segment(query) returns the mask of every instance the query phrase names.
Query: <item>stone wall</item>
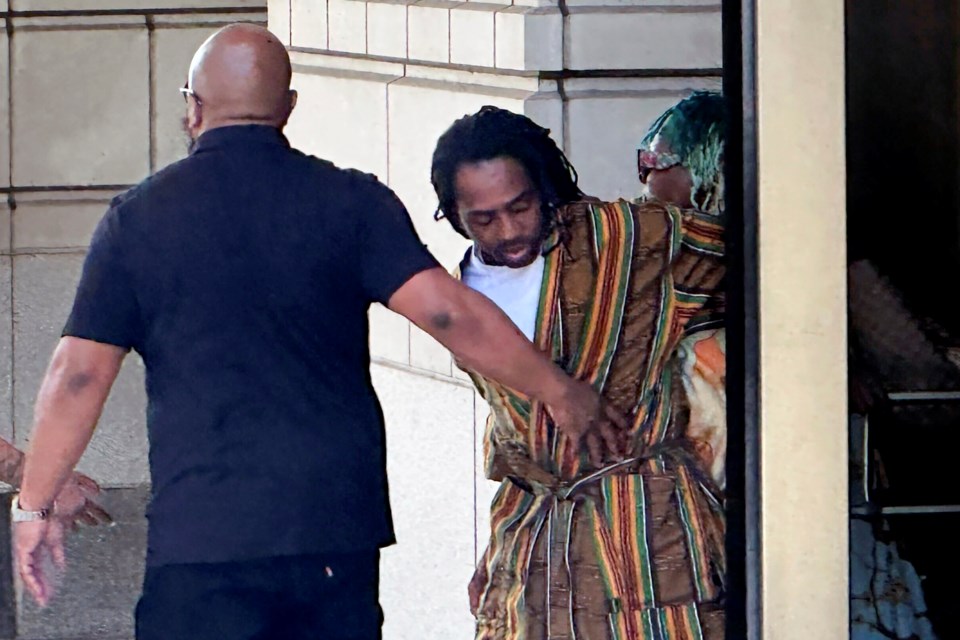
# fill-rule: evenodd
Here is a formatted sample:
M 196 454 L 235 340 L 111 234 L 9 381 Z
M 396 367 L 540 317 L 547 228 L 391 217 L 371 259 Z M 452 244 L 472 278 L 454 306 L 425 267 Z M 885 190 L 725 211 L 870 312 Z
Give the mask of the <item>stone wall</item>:
M 290 48 L 300 100 L 287 131 L 294 145 L 310 153 L 376 174 L 393 188 L 407 206 L 424 241 L 448 268 L 456 264 L 466 245 L 445 223 L 431 220 L 437 202 L 429 182 L 429 162 L 437 137 L 457 118 L 488 103 L 521 112 L 549 127 L 577 169 L 586 192 L 605 198 L 637 196 L 635 145 L 656 115 L 695 88 L 720 88 L 721 44 L 720 2 L 716 0 L 569 0 L 564 4 L 534 0 L 474 2 L 370 0 L 269 0 L 269 26 Z M 478 446 L 487 409 L 471 392 L 444 349 L 406 321 L 378 308 L 372 312 L 372 350 L 376 360 L 375 378 L 387 415 L 391 482 L 399 545 L 384 552 L 382 594 L 388 640 L 472 638 L 472 619 L 467 610 L 466 585 L 488 535 L 487 510 L 496 485 L 483 479 Z
M 287 131 L 295 147 L 379 175 L 406 203 L 425 242 L 450 267 L 466 246 L 445 224 L 432 222 L 435 199 L 429 184 L 429 160 L 436 138 L 454 119 L 487 103 L 523 112 L 550 128 L 578 169 L 585 191 L 605 198 L 637 195 L 634 148 L 653 116 L 694 88 L 720 86 L 720 2 L 703 0 L 569 0 L 562 8 L 550 2 L 413 2 L 342 0 L 269 0 L 269 25 L 290 48 L 300 102 Z M 233 20 L 264 21 L 263 0 L 41 0 L 0 2 L 0 15 L 8 27 L 0 42 L 0 186 L 8 195 L 0 221 L 0 435 L 26 444 L 36 391 L 69 305 L 89 235 L 111 196 L 183 154 L 181 87 L 192 52 L 213 29 Z M 444 349 L 408 322 L 379 307 L 372 310 L 373 375 L 387 419 L 390 479 L 399 544 L 384 552 L 382 590 L 387 640 L 462 638 L 473 632 L 464 589 L 487 536 L 487 510 L 495 485 L 483 479 L 478 449 L 486 409 Z M 13 599 L 8 556 L 0 564 L 0 638 L 128 638 L 142 567 L 147 468 L 141 364 L 129 358 L 81 468 L 103 482 L 119 526 L 89 531 L 71 540 L 72 567 L 61 598 L 46 613 Z
M 70 305 L 89 236 L 112 196 L 186 154 L 180 122 L 184 107 L 178 88 L 183 85 L 192 53 L 213 30 L 232 21 L 266 22 L 266 0 L 2 0 L 0 8 L 0 146 L 0 187 L 6 196 L 0 206 L 0 436 L 26 446 L 36 392 Z M 14 602 L 7 544 L 0 553 L 0 639 L 132 638 L 132 612 L 142 576 L 145 524 L 143 511 L 148 491 L 148 479 L 142 365 L 137 357 L 129 357 L 115 387 L 96 434 L 79 467 L 106 487 L 105 501 L 118 520 L 117 526 L 86 531 L 70 541 L 71 567 L 61 596 L 47 611 L 39 612 L 30 602 Z

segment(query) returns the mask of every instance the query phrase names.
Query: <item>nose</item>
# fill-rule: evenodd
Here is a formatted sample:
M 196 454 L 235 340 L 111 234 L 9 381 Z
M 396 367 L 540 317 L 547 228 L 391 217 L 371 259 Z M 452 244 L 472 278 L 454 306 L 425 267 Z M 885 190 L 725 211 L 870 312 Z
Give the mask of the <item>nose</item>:
M 513 216 L 508 213 L 501 216 L 501 222 L 500 229 L 502 241 L 506 243 L 525 237 L 525 233 L 522 224 Z

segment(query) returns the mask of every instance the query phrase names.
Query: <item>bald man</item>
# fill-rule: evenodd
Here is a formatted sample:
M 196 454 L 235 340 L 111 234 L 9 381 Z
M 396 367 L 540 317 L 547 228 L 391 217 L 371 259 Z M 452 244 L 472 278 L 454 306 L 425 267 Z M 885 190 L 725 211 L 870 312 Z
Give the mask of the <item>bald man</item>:
M 400 201 L 376 179 L 291 150 L 281 131 L 296 103 L 287 51 L 266 29 L 237 24 L 216 33 L 195 54 L 183 92 L 187 103 L 186 128 L 195 143 L 189 156 L 115 199 L 94 233 L 71 313 L 40 390 L 21 492 L 13 503 L 18 569 L 25 586 L 42 605 L 51 599 L 52 570 L 49 559 L 63 566 L 62 525 L 49 514 L 55 497 L 86 447 L 125 355 L 135 349 L 145 363 L 152 486 L 145 579 L 135 621 L 138 640 L 240 640 L 251 638 L 379 639 L 378 550 L 394 541 L 387 494 L 383 418 L 369 376 L 367 309 L 380 301 L 430 333 L 473 370 L 543 402 L 556 425 L 575 440 L 594 429 L 612 441 L 623 421 L 586 385 L 572 381 L 540 354 L 493 304 L 450 278 L 421 244 Z

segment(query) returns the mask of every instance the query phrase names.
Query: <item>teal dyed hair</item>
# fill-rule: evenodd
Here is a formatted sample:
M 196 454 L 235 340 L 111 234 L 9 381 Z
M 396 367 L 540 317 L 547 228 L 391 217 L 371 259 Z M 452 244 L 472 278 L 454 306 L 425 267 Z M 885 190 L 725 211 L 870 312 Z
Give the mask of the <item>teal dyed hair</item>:
M 692 180 L 691 200 L 696 208 L 709 213 L 722 213 L 724 206 L 723 158 L 725 137 L 725 107 L 723 97 L 717 92 L 698 91 L 666 110 L 651 126 L 640 143 L 640 149 L 652 150 L 655 139 L 660 138 L 690 173 Z

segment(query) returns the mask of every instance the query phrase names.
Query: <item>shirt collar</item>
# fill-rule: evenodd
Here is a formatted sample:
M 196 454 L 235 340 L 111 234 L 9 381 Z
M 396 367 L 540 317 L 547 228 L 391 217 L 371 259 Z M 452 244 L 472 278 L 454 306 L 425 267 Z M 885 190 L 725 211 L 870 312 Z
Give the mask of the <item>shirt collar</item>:
M 289 143 L 281 131 L 275 127 L 264 125 L 232 125 L 212 129 L 202 134 L 197 140 L 190 155 L 230 145 L 241 144 L 263 144 L 283 146 L 289 148 Z

